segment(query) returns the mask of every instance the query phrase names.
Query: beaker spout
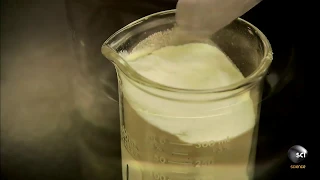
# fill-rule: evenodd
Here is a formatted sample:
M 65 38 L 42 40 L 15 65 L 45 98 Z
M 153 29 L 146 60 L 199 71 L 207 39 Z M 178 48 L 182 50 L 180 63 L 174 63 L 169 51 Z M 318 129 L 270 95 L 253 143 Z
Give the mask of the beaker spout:
M 112 48 L 107 45 L 103 45 L 101 49 L 102 54 L 116 66 L 116 68 L 120 68 L 121 70 L 121 67 L 119 67 L 124 65 L 122 64 L 125 63 L 121 61 L 124 61 L 122 57 Z
M 156 82 L 154 82 L 143 76 L 142 76 L 133 69 L 131 67 L 123 57 L 115 50 L 108 45 L 106 44 L 104 44 L 101 49 L 102 54 L 114 64 L 116 69 L 121 71 L 122 72 L 128 77 L 134 81 L 137 82 L 143 83 L 144 85 L 156 88 L 159 88 L 164 87 L 164 86 Z
M 130 77 L 135 80 L 138 81 L 142 80 L 147 82 L 151 81 L 143 77 L 133 70 L 127 62 L 123 57 L 107 44 L 104 44 L 101 49 L 103 55 L 108 59 L 114 64 L 116 69 L 121 71 L 129 77 Z

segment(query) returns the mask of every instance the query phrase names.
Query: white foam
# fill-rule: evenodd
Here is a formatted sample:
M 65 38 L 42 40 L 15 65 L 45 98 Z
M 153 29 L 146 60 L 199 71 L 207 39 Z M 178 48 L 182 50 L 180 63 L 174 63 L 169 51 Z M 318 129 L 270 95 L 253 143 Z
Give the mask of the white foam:
M 147 93 L 138 88 L 135 84 L 122 74 L 119 74 L 122 81 L 122 88 L 124 95 L 131 105 L 138 113 L 142 117 L 149 123 L 157 127 L 162 130 L 175 135 L 183 141 L 189 143 L 194 143 L 213 140 L 217 141 L 238 136 L 252 128 L 255 123 L 255 116 L 253 104 L 248 92 L 239 96 L 220 101 L 184 102 L 171 100 L 158 97 Z M 242 74 L 226 55 L 217 48 L 210 45 L 198 43 L 194 43 L 178 46 L 168 46 L 158 50 L 154 51 L 150 54 L 138 57 L 136 52 L 125 57 L 132 68 L 145 77 L 156 82 L 172 87 L 194 89 L 205 89 L 222 87 L 236 82 L 244 78 Z M 191 98 L 196 99 L 199 95 L 179 94 L 177 97 L 186 99 Z M 163 92 L 153 90 L 153 93 L 164 95 Z M 148 54 L 145 52 L 141 53 L 141 51 L 137 54 Z M 210 98 L 217 96 L 211 94 Z M 168 96 L 173 97 L 168 91 Z

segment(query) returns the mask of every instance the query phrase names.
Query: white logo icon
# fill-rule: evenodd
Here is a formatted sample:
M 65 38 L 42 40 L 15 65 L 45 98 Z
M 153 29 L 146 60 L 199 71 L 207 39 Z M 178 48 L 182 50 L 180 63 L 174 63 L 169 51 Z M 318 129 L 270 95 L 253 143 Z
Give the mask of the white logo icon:
M 305 158 L 306 154 L 302 152 L 302 153 L 297 152 L 296 154 L 296 158 Z
M 303 147 L 299 145 L 294 145 L 296 146 L 292 146 L 289 150 L 288 153 L 288 157 L 291 161 L 291 162 L 295 163 L 299 163 L 307 158 L 308 154 L 308 151 Z

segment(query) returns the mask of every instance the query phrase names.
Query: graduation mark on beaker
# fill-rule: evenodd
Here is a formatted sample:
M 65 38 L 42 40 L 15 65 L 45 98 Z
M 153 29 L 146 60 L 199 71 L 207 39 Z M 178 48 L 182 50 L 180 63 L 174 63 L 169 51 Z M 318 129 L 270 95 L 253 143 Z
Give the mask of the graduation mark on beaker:
M 154 156 L 154 161 L 159 162 L 162 164 L 171 164 L 186 165 L 192 165 L 192 163 L 190 162 L 184 162 L 172 161 L 168 159 L 165 158 L 165 157 L 157 155 L 156 153 Z
M 185 162 L 171 161 L 169 159 L 168 163 L 172 164 L 183 165 L 192 165 L 192 162 Z
M 129 180 L 129 165 L 127 163 L 126 170 L 127 180 Z
M 203 161 L 199 160 L 198 160 L 193 163 L 195 167 L 209 166 L 214 164 L 216 162 L 212 159 L 208 159 L 210 160 L 201 160 Z
M 165 175 L 158 173 L 153 172 L 152 175 L 155 180 L 172 180 L 170 178 Z
M 158 137 L 154 135 L 149 135 L 148 138 L 149 143 L 154 144 L 162 144 L 160 145 L 168 144 L 182 146 L 192 146 L 192 144 L 183 143 L 173 142 L 168 141 L 166 138 L 162 137 Z
M 183 143 L 170 142 L 168 143 L 172 145 L 185 146 L 192 146 L 192 144 Z
M 186 153 L 174 152 L 172 152 L 172 155 L 184 156 L 188 156 L 190 154 Z
M 135 158 L 140 158 L 139 149 L 136 144 L 135 140 L 133 140 L 130 136 L 130 135 L 126 130 L 123 125 L 122 127 L 121 125 L 121 139 L 123 142 L 126 149 L 128 150 L 129 154 L 130 154 Z

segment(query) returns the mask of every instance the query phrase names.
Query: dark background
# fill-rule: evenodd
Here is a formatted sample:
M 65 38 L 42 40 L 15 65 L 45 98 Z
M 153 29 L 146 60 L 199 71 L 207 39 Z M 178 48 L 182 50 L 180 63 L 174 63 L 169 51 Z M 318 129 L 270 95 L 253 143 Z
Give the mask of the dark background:
M 172 0 L 86 0 L 57 0 L 53 1 L 39 0 L 1 0 L 1 177 L 10 180 L 55 180 L 120 179 L 120 149 L 118 113 L 117 104 L 104 96 L 105 91 L 113 98 L 117 100 L 115 74 L 111 64 L 104 60 L 100 53 L 100 47 L 103 41 L 114 32 L 132 21 L 149 14 L 159 11 L 174 8 L 176 2 Z M 301 61 L 299 48 L 296 39 L 300 37 L 294 24 L 298 15 L 295 11 L 296 5 L 291 1 L 264 1 L 242 17 L 259 28 L 270 40 L 274 53 L 274 60 L 270 73 L 279 77 L 279 81 L 266 81 L 266 95 L 272 95 L 262 103 L 255 178 L 260 180 L 289 178 L 297 179 L 307 171 L 290 169 L 291 162 L 287 159 L 287 152 L 290 147 L 297 144 L 302 145 L 308 150 L 303 130 L 296 131 L 297 125 L 303 121 L 307 123 L 303 106 L 304 76 L 304 65 Z

